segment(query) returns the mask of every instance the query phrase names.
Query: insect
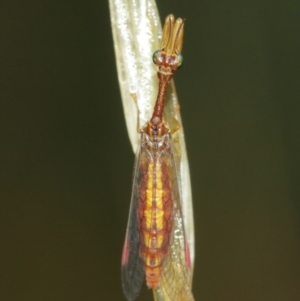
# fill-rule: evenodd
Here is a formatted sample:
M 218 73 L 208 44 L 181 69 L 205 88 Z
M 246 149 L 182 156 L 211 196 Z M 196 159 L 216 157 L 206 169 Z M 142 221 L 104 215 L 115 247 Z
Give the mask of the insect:
M 122 257 L 122 282 L 124 294 L 129 301 L 133 300 L 138 296 L 144 277 L 149 288 L 160 290 L 167 295 L 170 301 L 194 301 L 191 289 L 192 270 L 189 247 L 186 241 L 181 206 L 181 200 L 180 181 L 176 165 L 175 152 L 172 143 L 172 134 L 178 130 L 178 126 L 171 129 L 163 119 L 165 97 L 168 85 L 177 69 L 181 66 L 183 60 L 181 54 L 183 40 L 184 20 L 179 17 L 176 21 L 173 15 L 169 15 L 166 19 L 162 36 L 161 49 L 153 53 L 153 60 L 159 69 L 158 73 L 159 85 L 157 98 L 152 117 L 139 131 L 141 135 L 141 142 L 135 158 L 133 185 L 129 217 Z

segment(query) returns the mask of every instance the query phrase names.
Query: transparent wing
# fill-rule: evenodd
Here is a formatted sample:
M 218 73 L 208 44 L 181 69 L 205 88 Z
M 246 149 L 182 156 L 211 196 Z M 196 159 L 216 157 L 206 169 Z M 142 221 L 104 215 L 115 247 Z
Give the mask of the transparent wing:
M 123 250 L 122 259 L 122 267 L 121 267 L 123 291 L 127 299 L 130 301 L 134 300 L 139 294 L 144 277 L 144 265 L 139 253 L 140 236 L 139 234 L 138 215 L 137 210 L 139 194 L 139 190 L 142 179 L 141 159 L 140 152 L 139 150 L 136 156 L 133 179 L 133 184 L 131 202 L 129 215 L 126 234 Z
M 179 210 L 176 210 L 174 218 L 174 229 L 172 237 L 172 241 L 169 252 L 168 256 L 164 262 L 161 277 L 161 283 L 160 288 L 163 294 L 163 295 L 167 295 L 170 300 L 175 301 L 194 301 L 191 289 L 192 272 L 190 264 L 189 252 L 185 238 L 183 227 L 183 220 Z
M 177 169 L 174 156 L 175 152 L 174 148 L 170 148 L 172 150 L 169 155 L 170 174 L 169 176 L 172 180 L 172 196 L 174 204 L 174 208 L 173 227 L 170 242 L 169 250 L 167 258 L 164 261 L 161 276 L 160 288 L 161 293 L 164 297 L 164 300 L 181 301 L 192 301 L 194 300 L 191 289 L 192 275 L 192 271 L 191 256 L 188 243 L 186 240 L 182 210 L 182 206 L 180 186 L 179 178 L 177 176 Z
M 172 135 L 172 142 L 174 150 L 176 155 L 174 158 L 177 168 L 177 175 L 179 183 L 179 188 L 181 196 L 181 209 L 184 222 L 184 227 L 186 236 L 186 240 L 189 248 L 192 268 L 192 273 L 193 271 L 195 254 L 194 221 L 192 197 L 190 175 L 189 166 L 186 148 L 184 133 L 180 114 L 179 109 L 179 104 L 176 92 L 174 81 L 172 81 L 169 86 L 166 97 L 165 118 L 171 128 L 175 119 L 180 125 L 180 129 L 173 134 Z

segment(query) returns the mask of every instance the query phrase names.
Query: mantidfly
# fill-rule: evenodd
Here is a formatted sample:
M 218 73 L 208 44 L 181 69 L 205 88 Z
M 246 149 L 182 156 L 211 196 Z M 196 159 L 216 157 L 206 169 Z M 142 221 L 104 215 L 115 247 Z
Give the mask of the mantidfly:
M 141 128 L 137 127 L 141 136 L 139 148 L 136 155 L 130 211 L 122 257 L 122 282 L 124 294 L 129 301 L 133 300 L 138 296 L 144 278 L 146 278 L 147 286 L 157 292 L 157 297 L 161 294 L 171 301 L 194 301 L 191 290 L 192 262 L 183 222 L 181 187 L 176 158 L 176 153 L 172 141 L 172 136 L 180 126 L 178 121 L 173 122 L 173 129 L 164 119 L 164 107 L 167 88 L 175 72 L 182 64 L 182 59 L 181 53 L 183 40 L 184 20 L 179 17 L 175 22 L 174 15 L 169 15 L 166 19 L 162 34 L 161 49 L 153 53 L 153 61 L 159 68 L 157 73 L 159 84 L 156 102 L 151 119 Z

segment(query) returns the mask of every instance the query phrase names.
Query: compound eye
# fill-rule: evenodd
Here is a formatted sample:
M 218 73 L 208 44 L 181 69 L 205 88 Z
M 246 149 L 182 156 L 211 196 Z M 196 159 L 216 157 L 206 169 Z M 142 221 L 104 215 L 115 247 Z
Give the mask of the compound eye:
M 157 64 L 158 62 L 158 58 L 161 52 L 161 50 L 158 50 L 154 52 L 152 58 L 154 64 Z
M 178 64 L 177 68 L 180 68 L 183 64 L 183 56 L 180 54 L 177 55 L 178 59 Z

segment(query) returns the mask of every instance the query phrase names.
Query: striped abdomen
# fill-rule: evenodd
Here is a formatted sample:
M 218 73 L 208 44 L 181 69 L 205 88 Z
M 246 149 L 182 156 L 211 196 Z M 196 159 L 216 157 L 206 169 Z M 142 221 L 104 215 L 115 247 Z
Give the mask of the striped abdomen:
M 171 189 L 171 182 L 168 175 L 168 165 L 163 159 L 150 161 L 143 168 L 143 172 L 139 196 L 138 205 L 140 240 L 140 256 L 144 262 L 145 268 L 146 280 L 148 287 L 153 288 L 159 285 L 161 271 L 164 258 L 167 256 L 168 252 L 170 235 L 172 230 L 173 220 L 173 203 Z

